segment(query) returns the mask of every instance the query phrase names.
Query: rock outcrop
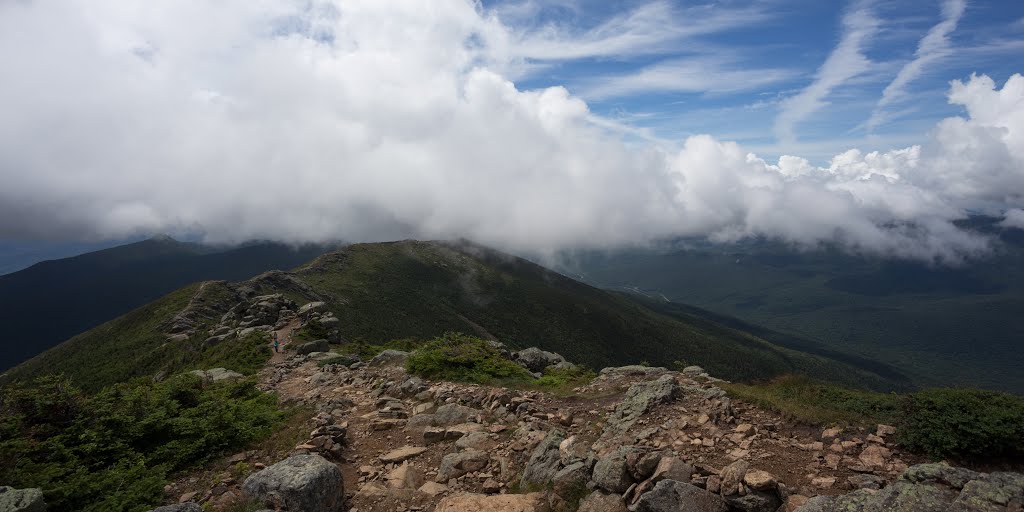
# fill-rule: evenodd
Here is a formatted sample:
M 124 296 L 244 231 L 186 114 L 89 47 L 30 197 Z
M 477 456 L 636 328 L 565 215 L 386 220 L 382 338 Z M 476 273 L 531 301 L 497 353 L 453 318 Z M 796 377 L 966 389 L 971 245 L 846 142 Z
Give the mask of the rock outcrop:
M 886 511 L 915 512 L 945 511 L 952 512 L 998 511 L 1006 512 L 1024 509 L 1024 475 L 1017 473 L 997 473 L 985 474 L 940 464 L 923 464 L 910 467 L 894 483 L 879 491 L 864 489 L 837 497 L 821 496 L 812 498 L 804 505 L 796 509 L 797 512 L 880 512 Z
M 319 455 L 306 454 L 293 456 L 249 476 L 244 482 L 242 487 L 246 495 L 272 508 L 308 512 L 336 512 L 341 510 L 344 491 L 341 472 L 337 466 Z
M 0 486 L 0 512 L 45 512 L 47 508 L 44 501 L 42 490 L 37 488 L 16 489 L 8 486 Z

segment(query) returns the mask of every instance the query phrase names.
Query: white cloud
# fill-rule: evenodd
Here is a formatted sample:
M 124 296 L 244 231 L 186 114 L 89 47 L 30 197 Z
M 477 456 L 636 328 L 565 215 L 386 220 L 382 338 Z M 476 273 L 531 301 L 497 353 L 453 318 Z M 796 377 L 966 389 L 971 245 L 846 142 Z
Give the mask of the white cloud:
M 842 17 L 843 31 L 839 42 L 817 72 L 813 82 L 796 95 L 786 99 L 781 104 L 781 109 L 775 123 L 775 134 L 782 141 L 791 142 L 796 140 L 795 126 L 828 105 L 827 99 L 831 92 L 845 82 L 870 70 L 871 62 L 863 53 L 863 48 L 877 32 L 879 23 L 871 10 L 871 2 L 861 1 L 854 4 Z
M 1024 210 L 1020 209 L 1012 209 L 1005 212 L 1003 221 L 999 224 L 1002 226 L 1011 228 L 1024 229 Z
M 705 136 L 689 137 L 678 150 L 644 139 L 624 141 L 617 123 L 596 117 L 583 101 L 559 87 L 523 92 L 502 73 L 508 63 L 486 43 L 511 30 L 467 0 L 439 0 L 432 2 L 229 0 L 218 2 L 152 0 L 143 8 L 111 0 L 42 0 L 0 4 L 0 149 L 0 237 L 119 237 L 142 232 L 201 232 L 211 242 L 266 238 L 289 241 L 467 237 L 515 251 L 611 247 L 691 234 L 724 241 L 757 234 L 809 246 L 832 242 L 851 251 L 952 262 L 987 250 L 988 240 L 959 230 L 951 223 L 979 202 L 1005 209 L 1022 206 L 1024 155 L 1024 79 L 1017 74 L 1000 89 L 986 76 L 952 84 L 950 100 L 966 107 L 967 117 L 943 120 L 927 144 L 887 153 L 846 152 L 821 169 L 794 155 L 769 164 L 738 145 Z
M 907 86 L 921 75 L 928 66 L 951 54 L 949 36 L 955 29 L 967 6 L 966 0 L 943 0 L 942 5 L 942 21 L 932 27 L 920 41 L 915 54 L 915 58 L 902 67 L 896 76 L 883 91 L 883 93 L 866 125 L 869 132 L 890 118 L 885 108 L 905 97 Z

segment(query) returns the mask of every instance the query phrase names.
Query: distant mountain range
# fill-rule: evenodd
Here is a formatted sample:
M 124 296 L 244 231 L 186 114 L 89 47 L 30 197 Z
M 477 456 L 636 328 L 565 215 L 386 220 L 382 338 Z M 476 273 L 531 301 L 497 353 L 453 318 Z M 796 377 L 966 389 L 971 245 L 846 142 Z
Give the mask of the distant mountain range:
M 512 348 L 539 346 L 595 368 L 633 363 L 669 366 L 697 364 L 724 378 L 751 381 L 798 373 L 851 386 L 890 389 L 907 387 L 898 372 L 873 363 L 849 359 L 845 361 L 776 344 L 743 330 L 741 324 L 727 325 L 688 307 L 652 309 L 632 296 L 594 288 L 520 258 L 466 242 L 405 242 L 354 245 L 322 255 L 295 271 L 266 273 L 239 285 L 220 281 L 189 285 L 75 337 L 7 372 L 6 379 L 21 379 L 61 371 L 90 389 L 136 377 L 174 373 L 209 350 L 223 350 L 226 343 L 204 344 L 223 314 L 255 296 L 279 293 L 299 304 L 321 300 L 337 318 L 343 342 L 379 344 L 404 338 L 429 339 L 454 330 L 500 341 Z M 177 318 L 195 318 L 188 337 L 170 335 Z M 49 315 L 59 316 L 62 311 L 51 308 Z
M 13 366 L 79 333 L 145 304 L 189 283 L 210 279 L 243 280 L 270 269 L 290 269 L 328 251 L 328 246 L 308 246 L 297 248 L 265 241 L 227 249 L 180 242 L 163 236 L 143 241 L 63 259 L 42 262 L 20 271 L 0 276 L 0 322 L 3 326 L 3 334 L 0 338 L 0 371 Z
M 994 255 L 956 267 L 935 266 L 923 263 L 854 256 L 838 251 L 822 250 L 802 252 L 777 242 L 753 241 L 730 245 L 680 242 L 675 248 L 574 254 L 560 270 L 593 285 L 691 305 L 770 329 L 775 335 L 791 335 L 841 354 L 873 360 L 901 369 L 917 386 L 976 386 L 1024 394 L 1024 274 L 1024 230 L 1000 228 L 997 218 L 975 217 L 961 223 L 964 227 L 992 235 L 998 241 Z

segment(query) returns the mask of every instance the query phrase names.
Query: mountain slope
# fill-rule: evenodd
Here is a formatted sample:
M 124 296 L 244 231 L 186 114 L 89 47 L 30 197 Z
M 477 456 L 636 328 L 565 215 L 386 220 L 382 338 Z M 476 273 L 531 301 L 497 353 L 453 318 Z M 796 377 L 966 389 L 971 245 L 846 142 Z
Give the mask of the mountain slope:
M 76 334 L 152 301 L 186 284 L 209 279 L 241 280 L 271 269 L 294 267 L 324 252 L 326 247 L 308 246 L 297 250 L 281 244 L 259 243 L 226 250 L 218 250 L 161 237 L 69 258 L 39 263 L 21 271 L 0 276 L 0 322 L 5 328 L 0 347 L 0 370 L 8 368 L 63 341 Z
M 150 305 L 79 336 L 9 372 L 10 378 L 21 378 L 58 369 L 100 385 L 128 377 L 149 374 L 174 363 L 175 352 L 202 351 L 202 340 L 169 341 L 165 334 L 151 332 L 154 327 L 170 325 L 173 309 L 192 295 L 201 299 L 212 312 L 203 316 L 212 322 L 241 298 L 280 292 L 299 303 L 322 299 L 340 320 L 341 335 L 349 342 L 379 343 L 402 338 L 427 339 L 452 330 L 496 338 L 512 347 L 539 346 L 596 368 L 645 361 L 653 365 L 698 364 L 725 378 L 740 380 L 765 379 L 788 373 L 798 373 L 845 384 L 885 389 L 901 383 L 835 360 L 780 347 L 751 334 L 702 318 L 661 314 L 628 298 L 585 285 L 522 259 L 467 243 L 398 242 L 354 245 L 337 252 L 325 254 L 293 273 L 268 273 L 240 285 L 214 284 L 200 294 L 184 289 Z M 88 366 L 95 365 L 95 356 L 119 353 L 118 369 L 106 373 L 97 381 Z M 200 325 L 196 331 L 203 334 L 213 323 Z M 137 328 L 144 321 L 150 332 Z
M 899 368 L 920 387 L 947 385 L 976 386 L 1024 394 L 1024 353 L 1020 350 L 1024 321 L 1024 245 L 1016 236 L 1024 234 L 1022 230 L 1003 230 L 999 249 L 987 258 L 953 268 L 852 256 L 833 251 L 800 252 L 784 245 L 762 241 L 715 247 L 695 245 L 662 251 L 629 251 L 575 255 L 573 267 L 564 270 L 595 286 L 644 294 L 692 305 L 816 343 L 835 352 L 876 360 Z

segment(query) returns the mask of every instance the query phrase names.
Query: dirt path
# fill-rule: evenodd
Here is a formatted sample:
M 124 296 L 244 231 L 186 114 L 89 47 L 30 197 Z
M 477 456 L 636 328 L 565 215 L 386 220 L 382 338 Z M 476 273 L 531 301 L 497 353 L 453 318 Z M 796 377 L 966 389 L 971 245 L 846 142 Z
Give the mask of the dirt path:
M 273 342 L 274 336 L 280 342 L 279 351 L 273 354 L 272 358 L 268 364 L 272 365 L 284 362 L 289 357 L 286 353 L 293 332 L 298 330 L 300 323 L 300 319 L 296 318 L 280 329 L 272 332 L 271 343 L 271 348 L 273 348 Z

